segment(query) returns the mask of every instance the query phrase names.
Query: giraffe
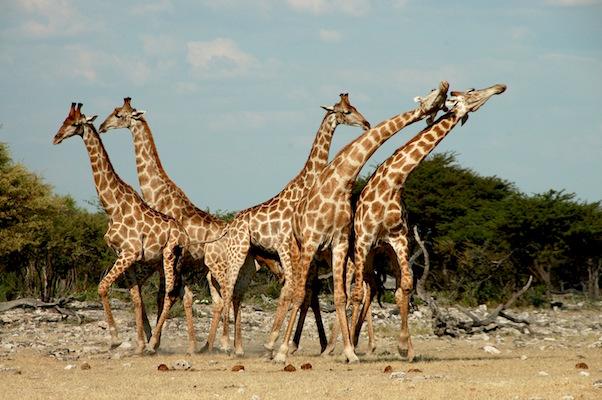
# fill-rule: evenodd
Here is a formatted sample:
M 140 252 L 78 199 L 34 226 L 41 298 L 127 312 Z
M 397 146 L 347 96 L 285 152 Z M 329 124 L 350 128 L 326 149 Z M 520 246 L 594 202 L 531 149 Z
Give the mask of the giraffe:
M 278 254 L 285 277 L 271 331 L 264 346 L 271 357 L 280 329 L 285 318 L 296 281 L 295 270 L 292 265 L 298 254 L 298 249 L 292 235 L 292 222 L 293 208 L 313 184 L 328 162 L 330 145 L 336 127 L 340 124 L 360 127 L 365 130 L 370 129 L 370 124 L 349 102 L 348 93 L 340 94 L 340 101 L 333 106 L 323 106 L 326 112 L 315 138 L 308 158 L 303 168 L 297 176 L 287 184 L 281 192 L 263 203 L 239 212 L 230 224 L 228 240 L 228 259 L 230 270 L 229 285 L 224 288 L 225 311 L 227 310 L 239 270 L 250 252 L 258 251 Z M 228 345 L 229 337 L 225 335 L 222 339 L 224 347 Z M 319 311 L 318 307 L 312 307 L 315 313 Z M 234 315 L 236 319 L 236 303 Z M 317 299 L 311 304 L 317 304 Z
M 375 293 L 370 289 L 374 287 L 372 272 L 374 255 L 380 248 L 384 249 L 391 259 L 396 283 L 395 299 L 400 312 L 402 323 L 398 341 L 398 351 L 402 357 L 407 357 L 410 362 L 414 359 L 414 351 L 411 343 L 408 322 L 409 297 L 413 287 L 413 279 L 408 263 L 407 212 L 401 200 L 407 178 L 414 170 L 440 142 L 460 121 L 465 122 L 469 113 L 478 110 L 491 96 L 505 92 L 506 85 L 499 84 L 480 90 L 468 90 L 464 92 L 451 92 L 452 100 L 455 104 L 452 109 L 415 136 L 378 167 L 362 191 L 357 202 L 353 225 L 355 236 L 354 248 L 355 282 L 361 282 L 365 279 L 370 283 L 360 319 L 356 324 L 360 293 L 353 293 L 354 302 L 351 326 L 351 332 L 354 332 L 354 341 L 356 345 L 363 319 L 369 311 L 372 298 Z
M 99 132 L 103 133 L 113 129 L 126 128 L 131 131 L 135 149 L 137 169 L 142 196 L 151 207 L 179 221 L 186 230 L 192 240 L 202 242 L 211 237 L 217 237 L 227 231 L 226 222 L 196 207 L 181 189 L 169 178 L 160 161 L 152 133 L 144 117 L 145 111 L 139 111 L 131 106 L 131 98 L 125 97 L 123 106 L 116 108 L 100 126 Z M 183 265 L 208 269 L 207 278 L 212 299 L 213 313 L 208 342 L 201 351 L 211 350 L 221 314 L 223 305 L 220 290 L 228 278 L 225 248 L 225 240 L 202 244 L 197 244 L 189 247 L 188 255 L 183 259 Z M 188 354 L 196 353 L 196 337 L 194 331 L 192 310 L 193 292 L 186 286 L 183 300 L 187 321 L 189 340 Z M 259 261 L 264 262 L 278 277 L 280 273 L 277 261 L 258 257 Z M 241 325 L 237 325 L 237 334 L 241 335 Z M 162 299 L 161 290 L 157 296 Z
M 446 93 L 448 88 L 447 82 L 442 82 L 439 88 L 427 96 L 416 109 L 396 116 L 365 132 L 342 149 L 325 168 L 306 195 L 297 205 L 293 217 L 293 233 L 300 246 L 299 266 L 300 272 L 294 293 L 291 314 L 283 341 L 273 362 L 285 363 L 295 318 L 305 296 L 305 285 L 311 262 L 318 251 L 329 251 L 333 275 L 334 299 L 336 311 L 342 333 L 345 357 L 350 363 L 359 362 L 350 341 L 349 328 L 345 312 L 346 304 L 346 291 L 344 279 L 345 264 L 349 246 L 349 237 L 351 229 L 352 215 L 350 200 L 353 184 L 357 176 L 370 157 L 382 144 L 405 126 L 423 119 L 443 106 L 440 102 L 431 100 L 441 98 L 441 93 Z
M 146 346 L 146 350 L 153 353 L 159 341 L 162 327 L 179 290 L 179 261 L 190 239 L 183 227 L 175 220 L 150 208 L 132 187 L 123 182 L 114 170 L 98 133 L 93 125 L 96 115 L 88 118 L 81 112 L 82 103 L 78 103 L 77 108 L 73 102 L 69 114 L 54 138 L 53 144 L 57 145 L 67 138 L 77 135 L 82 137 L 89 155 L 96 189 L 103 207 L 109 218 L 109 227 L 104 237 L 106 244 L 116 252 L 117 259 L 112 268 L 100 282 L 98 290 L 108 321 L 112 347 L 119 343 L 117 331 L 108 298 L 108 290 L 117 278 L 126 272 L 135 263 L 148 264 L 163 263 L 163 273 L 165 278 L 166 294 L 155 332 Z M 137 328 L 137 353 L 142 354 L 145 349 L 145 341 L 142 323 L 142 304 L 138 286 L 134 285 L 129 289 L 135 307 Z

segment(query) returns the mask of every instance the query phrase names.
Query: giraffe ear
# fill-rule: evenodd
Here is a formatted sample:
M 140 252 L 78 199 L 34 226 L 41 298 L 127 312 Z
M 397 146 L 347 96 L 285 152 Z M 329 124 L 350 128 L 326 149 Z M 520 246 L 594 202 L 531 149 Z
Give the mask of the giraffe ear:
M 331 113 L 334 112 L 334 107 L 332 106 L 321 106 L 323 109 Z
M 470 115 L 466 114 L 462 117 L 461 121 L 461 125 L 464 125 L 465 124 L 469 117 L 469 116 Z
M 132 118 L 137 119 L 141 118 L 146 112 L 146 110 L 137 110 L 132 113 Z
M 86 123 L 92 123 L 97 117 L 97 115 L 92 115 L 94 116 L 88 117 L 86 119 Z

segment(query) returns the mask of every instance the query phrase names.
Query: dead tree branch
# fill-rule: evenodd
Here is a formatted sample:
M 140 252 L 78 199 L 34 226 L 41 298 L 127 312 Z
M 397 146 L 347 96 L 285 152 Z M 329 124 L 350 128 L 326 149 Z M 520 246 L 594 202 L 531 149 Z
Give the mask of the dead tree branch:
M 74 299 L 73 295 L 65 298 L 61 298 L 55 301 L 49 302 L 45 302 L 37 299 L 29 298 L 24 298 L 0 303 L 0 312 L 4 312 L 16 308 L 32 308 L 36 309 L 39 308 L 46 309 L 50 308 L 55 310 L 62 315 L 73 316 L 81 323 L 81 317 L 75 312 L 65 307 Z

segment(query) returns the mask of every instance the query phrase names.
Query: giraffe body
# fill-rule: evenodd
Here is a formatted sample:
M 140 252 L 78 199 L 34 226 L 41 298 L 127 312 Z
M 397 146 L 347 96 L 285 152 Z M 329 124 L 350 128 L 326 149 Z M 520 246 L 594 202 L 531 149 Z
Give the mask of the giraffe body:
M 354 260 L 356 271 L 355 282 L 363 282 L 366 278 L 368 290 L 359 323 L 355 325 L 361 295 L 356 284 L 354 296 L 354 308 L 351 331 L 355 331 L 354 343 L 357 343 L 362 322 L 369 310 L 371 301 L 375 293 L 372 275 L 374 253 L 383 247 L 391 258 L 396 284 L 395 300 L 400 310 L 402 324 L 398 340 L 398 352 L 411 361 L 414 357 L 407 320 L 410 294 L 413 287 L 413 281 L 408 262 L 407 213 L 401 199 L 407 178 L 426 157 L 460 121 L 466 120 L 469 111 L 475 111 L 494 94 L 502 93 L 506 87 L 502 85 L 496 85 L 479 91 L 453 92 L 456 103 L 452 109 L 397 150 L 394 154 L 378 167 L 362 191 L 357 203 L 353 226 L 355 235 Z
M 106 242 L 116 253 L 118 257 L 112 268 L 99 284 L 98 292 L 107 315 L 112 345 L 118 344 L 117 331 L 108 299 L 108 290 L 117 278 L 126 272 L 135 263 L 156 265 L 161 263 L 165 279 L 166 293 L 155 332 L 152 336 L 146 348 L 149 352 L 154 352 L 159 342 L 162 327 L 179 290 L 179 261 L 189 242 L 187 233 L 179 222 L 149 207 L 131 187 L 121 180 L 114 170 L 100 138 L 92 123 L 96 116 L 87 119 L 81 112 L 81 104 L 76 108 L 73 102 L 69 115 L 54 138 L 54 144 L 58 144 L 66 138 L 76 135 L 81 136 L 86 146 L 90 159 L 95 185 L 100 200 L 109 218 L 109 227 L 104 237 Z M 138 286 L 132 286 L 130 291 L 136 312 L 138 353 L 142 353 L 145 347 L 144 331 L 142 321 L 142 304 Z
M 300 277 L 295 289 L 291 314 L 283 342 L 274 360 L 278 362 L 285 362 L 290 338 L 296 316 L 305 296 L 305 285 L 311 262 L 318 251 L 330 250 L 333 274 L 335 306 L 343 338 L 344 354 L 349 362 L 359 362 L 351 344 L 347 319 L 345 312 L 346 302 L 346 292 L 344 278 L 345 265 L 348 252 L 352 218 L 350 199 L 353 184 L 357 176 L 372 154 L 387 140 L 404 127 L 431 115 L 434 108 L 441 108 L 442 104 L 429 102 L 428 107 L 421 104 L 417 109 L 404 113 L 385 121 L 364 133 L 341 150 L 325 168 L 307 194 L 297 205 L 293 219 L 293 232 L 300 245 Z M 448 87 L 446 82 L 444 88 L 446 92 Z
M 181 222 L 192 242 L 199 243 L 189 246 L 189 252 L 183 261 L 183 265 L 205 269 L 212 299 L 213 316 L 207 343 L 203 350 L 211 351 L 224 304 L 219 290 L 229 280 L 226 252 L 226 239 L 203 243 L 208 240 L 224 235 L 228 229 L 228 223 L 196 207 L 181 189 L 169 178 L 160 161 L 151 130 L 143 116 L 145 112 L 132 108 L 130 98 L 125 98 L 123 106 L 115 109 L 101 125 L 99 131 L 105 132 L 112 129 L 127 128 L 131 131 L 135 149 L 137 169 L 142 195 L 148 204 L 155 209 Z M 192 311 L 193 294 L 186 286 L 183 301 L 186 314 L 189 338 L 189 354 L 196 352 L 196 337 L 194 331 Z M 245 273 L 240 275 L 242 281 L 250 281 L 255 273 L 255 265 L 251 259 L 246 261 Z M 279 273 L 276 261 L 262 259 L 275 273 Z M 237 323 L 236 330 L 237 337 L 241 337 L 241 325 Z M 242 354 L 242 347 L 236 352 Z
M 265 202 L 240 212 L 230 224 L 228 243 L 228 257 L 231 274 L 229 284 L 224 291 L 224 300 L 228 305 L 238 273 L 249 254 L 257 250 L 278 255 L 285 277 L 271 331 L 264 347 L 271 353 L 290 304 L 295 284 L 298 280 L 293 266 L 298 256 L 298 249 L 292 233 L 292 220 L 295 206 L 313 184 L 327 163 L 332 136 L 337 125 L 344 124 L 368 129 L 370 125 L 365 119 L 349 102 L 347 94 L 341 94 L 340 102 L 331 107 L 324 107 L 327 112 L 317 133 L 306 164 L 299 174 L 277 195 Z M 310 304 L 317 304 L 317 298 Z M 235 319 L 237 315 L 235 302 Z

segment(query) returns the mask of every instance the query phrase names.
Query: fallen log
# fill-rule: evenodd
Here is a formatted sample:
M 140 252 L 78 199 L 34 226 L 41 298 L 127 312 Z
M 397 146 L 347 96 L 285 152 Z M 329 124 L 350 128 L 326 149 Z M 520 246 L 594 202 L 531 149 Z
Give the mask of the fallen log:
M 533 277 L 530 276 L 527 283 L 518 291 L 513 294 L 508 301 L 497 306 L 490 314 L 483 318 L 478 317 L 470 311 L 459 306 L 455 307 L 469 317 L 471 321 L 461 321 L 448 314 L 441 311 L 433 297 L 427 292 L 425 283 L 429 273 L 430 262 L 426 247 L 419 235 L 416 226 L 414 226 L 414 236 L 416 241 L 420 248 L 420 252 L 424 258 L 424 271 L 421 277 L 417 280 L 416 291 L 419 297 L 429 306 L 432 316 L 432 324 L 434 333 L 438 336 L 442 336 L 446 335 L 455 337 L 462 333 L 467 334 L 471 334 L 498 329 L 501 326 L 495 322 L 498 317 L 503 317 L 513 322 L 528 325 L 528 321 L 517 319 L 503 312 L 511 306 L 520 296 L 526 292 L 532 283 Z
M 4 312 L 16 308 L 30 308 L 39 309 L 37 308 L 45 309 L 52 308 L 60 314 L 66 316 L 72 316 L 76 318 L 79 324 L 81 324 L 82 320 L 80 316 L 74 311 L 67 308 L 65 306 L 74 299 L 73 295 L 65 298 L 61 298 L 51 302 L 45 302 L 38 299 L 28 298 L 23 298 L 0 303 L 0 312 Z

